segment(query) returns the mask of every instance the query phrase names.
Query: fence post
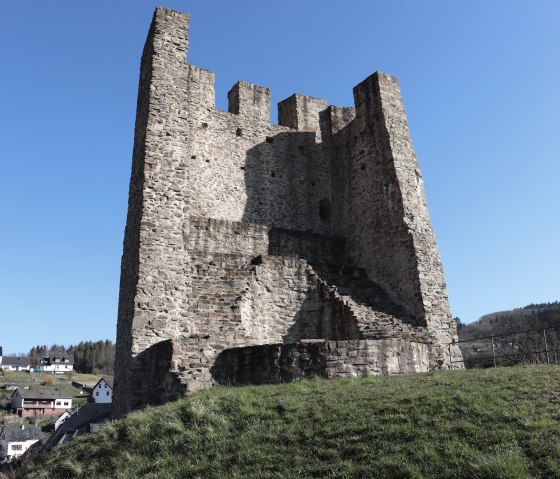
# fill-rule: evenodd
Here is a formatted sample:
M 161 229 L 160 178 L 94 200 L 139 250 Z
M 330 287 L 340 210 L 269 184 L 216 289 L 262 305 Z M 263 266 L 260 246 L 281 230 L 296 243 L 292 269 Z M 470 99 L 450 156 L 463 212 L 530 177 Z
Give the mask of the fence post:
M 493 359 L 494 367 L 497 367 L 496 362 L 495 347 L 494 338 L 492 335 L 491 339 L 492 347 Z
M 550 364 L 550 360 L 548 347 L 546 333 L 546 329 L 543 329 L 543 333 L 544 339 L 546 356 L 547 360 L 547 364 Z

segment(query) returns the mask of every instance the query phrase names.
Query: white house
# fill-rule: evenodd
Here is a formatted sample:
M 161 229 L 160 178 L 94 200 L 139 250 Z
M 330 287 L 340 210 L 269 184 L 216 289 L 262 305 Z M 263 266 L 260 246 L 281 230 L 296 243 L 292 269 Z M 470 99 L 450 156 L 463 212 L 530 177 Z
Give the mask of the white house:
M 59 374 L 69 373 L 73 371 L 74 365 L 74 360 L 73 353 L 69 353 L 64 351 L 56 351 L 50 353 L 48 357 L 43 358 L 37 368 L 39 371 L 44 373 Z
M 66 419 L 72 415 L 72 411 L 71 410 L 67 410 L 59 416 L 55 423 L 55 430 L 56 430 L 64 423 Z
M 45 437 L 45 435 L 39 428 L 33 427 L 24 430 L 23 424 L 21 428 L 17 428 L 5 427 L 0 434 L 0 460 L 5 461 L 9 461 L 22 455 L 35 443 Z
M 58 445 L 66 443 L 72 440 L 77 436 L 98 431 L 102 424 L 110 418 L 111 412 L 111 404 L 103 404 L 87 403 L 71 413 L 64 421 L 43 443 L 42 452 L 48 452 Z
M 2 356 L 1 361 L 0 368 L 4 370 L 11 371 L 30 371 L 31 367 L 31 362 L 29 357 L 24 357 Z
M 113 391 L 112 386 L 113 386 L 113 382 L 112 378 L 107 379 L 101 378 L 98 382 L 93 388 L 92 393 L 92 397 L 95 403 L 112 403 L 112 395 Z

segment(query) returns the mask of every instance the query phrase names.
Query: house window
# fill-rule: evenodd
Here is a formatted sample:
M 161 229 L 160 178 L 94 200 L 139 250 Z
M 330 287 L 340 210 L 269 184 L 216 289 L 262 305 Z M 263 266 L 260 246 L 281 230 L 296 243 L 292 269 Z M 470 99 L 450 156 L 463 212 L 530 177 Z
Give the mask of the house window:
M 11 447 L 12 451 L 13 450 L 19 451 L 22 450 L 22 445 L 20 444 L 13 444 Z
M 96 394 L 96 396 L 99 396 L 99 391 L 97 391 Z
M 64 401 L 64 406 L 68 406 L 69 404 L 69 402 L 68 401 Z
M 109 391 L 108 392 L 107 390 L 106 395 L 109 396 Z

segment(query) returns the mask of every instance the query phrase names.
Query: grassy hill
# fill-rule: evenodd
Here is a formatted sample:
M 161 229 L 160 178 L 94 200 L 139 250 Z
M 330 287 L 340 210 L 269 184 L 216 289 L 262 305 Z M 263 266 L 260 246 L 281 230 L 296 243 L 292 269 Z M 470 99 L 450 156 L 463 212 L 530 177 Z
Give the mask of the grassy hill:
M 560 478 L 560 366 L 534 366 L 499 369 L 459 371 L 328 381 L 318 379 L 285 385 L 233 388 L 217 388 L 192 395 L 178 402 L 132 414 L 126 420 L 111 422 L 99 433 L 84 437 L 58 449 L 50 456 L 30 467 L 22 478 L 64 478 L 284 478 Z

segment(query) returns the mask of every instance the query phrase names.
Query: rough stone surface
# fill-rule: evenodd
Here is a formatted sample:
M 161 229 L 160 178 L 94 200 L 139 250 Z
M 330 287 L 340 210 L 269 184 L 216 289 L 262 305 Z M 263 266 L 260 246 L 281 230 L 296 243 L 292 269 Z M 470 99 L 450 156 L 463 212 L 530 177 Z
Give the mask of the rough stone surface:
M 413 150 L 397 80 L 378 72 L 354 87 L 355 108 L 329 106 L 325 100 L 296 94 L 279 103 L 279 126 L 270 123 L 270 91 L 264 87 L 239 81 L 230 91 L 228 112 L 215 109 L 213 73 L 187 63 L 189 15 L 158 7 L 142 54 L 128 214 L 121 270 L 114 405 L 116 417 L 144 404 L 158 404 L 218 382 L 259 383 L 293 380 L 313 374 L 330 377 L 411 372 L 450 367 L 449 358 L 461 360 L 459 348 L 452 344 L 457 334 L 450 313 L 441 264 L 426 204 L 421 173 Z

